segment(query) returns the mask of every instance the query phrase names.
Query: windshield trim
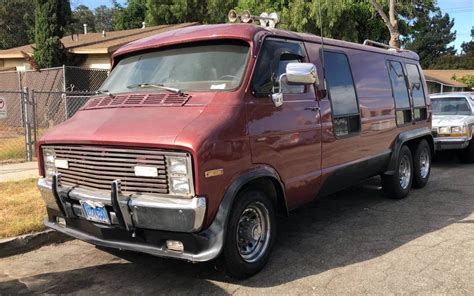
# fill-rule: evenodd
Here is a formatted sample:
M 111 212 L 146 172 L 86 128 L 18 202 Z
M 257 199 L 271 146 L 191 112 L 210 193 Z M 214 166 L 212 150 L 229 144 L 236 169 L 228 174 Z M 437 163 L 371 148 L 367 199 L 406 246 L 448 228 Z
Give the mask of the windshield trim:
M 248 73 L 253 50 L 251 41 L 238 38 L 224 38 L 220 39 L 204 39 L 196 41 L 185 42 L 157 47 L 147 48 L 142 50 L 134 51 L 122 54 L 114 58 L 113 66 L 110 70 L 110 73 L 106 80 L 104 81 L 98 91 L 102 90 L 102 86 L 109 80 L 112 72 L 120 62 L 124 59 L 138 55 L 165 50 L 181 48 L 192 46 L 209 45 L 231 44 L 233 43 L 248 47 L 248 51 L 243 72 L 239 83 L 234 88 L 222 90 L 218 89 L 196 90 L 192 90 L 184 88 L 179 89 L 184 93 L 194 93 L 198 92 L 217 93 L 225 93 L 238 91 L 243 85 L 249 74 Z M 152 89 L 135 90 L 134 92 L 161 93 L 165 91 L 157 89 L 151 90 Z M 122 94 L 131 92 L 119 92 Z M 115 95 L 119 93 L 114 93 Z

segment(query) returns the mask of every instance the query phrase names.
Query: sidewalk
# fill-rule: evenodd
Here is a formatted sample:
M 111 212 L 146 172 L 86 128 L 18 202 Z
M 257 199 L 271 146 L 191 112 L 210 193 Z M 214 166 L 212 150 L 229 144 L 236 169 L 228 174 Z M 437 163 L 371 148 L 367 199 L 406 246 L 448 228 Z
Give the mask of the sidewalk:
M 34 178 L 38 178 L 38 173 L 37 162 L 23 162 L 25 163 L 5 164 L 0 164 L 0 182 L 13 181 L 17 181 L 25 179 Z

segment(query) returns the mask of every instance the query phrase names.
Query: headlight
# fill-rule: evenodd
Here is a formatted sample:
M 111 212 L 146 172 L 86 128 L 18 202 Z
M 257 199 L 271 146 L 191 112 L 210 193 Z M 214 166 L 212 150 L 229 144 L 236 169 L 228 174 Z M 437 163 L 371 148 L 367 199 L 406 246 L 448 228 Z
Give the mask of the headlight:
M 57 169 L 55 165 L 56 156 L 55 155 L 54 150 L 46 148 L 42 148 L 43 156 L 45 174 L 46 179 L 52 179 L 52 176 L 57 173 Z
M 171 188 L 170 188 L 173 193 L 180 194 L 189 194 L 190 192 L 190 183 L 188 178 L 186 177 L 170 177 Z
M 460 126 L 453 126 L 455 127 L 451 127 L 451 133 L 459 134 L 464 132 L 464 128 Z
M 167 157 L 168 163 L 168 172 L 171 174 L 176 174 L 185 175 L 188 173 L 187 168 L 187 159 L 184 157 Z
M 439 130 L 439 134 L 450 134 L 451 132 L 451 128 L 449 127 L 440 127 Z
M 188 155 L 172 155 L 170 156 L 166 156 L 167 171 L 168 175 L 169 189 L 171 195 L 180 195 L 189 197 L 193 194 L 192 167 L 191 161 L 191 157 Z

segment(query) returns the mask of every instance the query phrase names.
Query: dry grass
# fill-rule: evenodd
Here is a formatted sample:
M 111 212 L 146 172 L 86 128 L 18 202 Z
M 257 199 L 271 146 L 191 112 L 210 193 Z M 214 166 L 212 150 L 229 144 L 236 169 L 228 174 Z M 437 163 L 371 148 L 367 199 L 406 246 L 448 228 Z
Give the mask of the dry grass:
M 24 181 L 6 182 L 0 183 L 0 238 L 10 237 L 29 233 L 39 231 L 44 229 L 43 222 L 46 212 L 44 203 L 40 196 L 40 193 L 36 186 L 37 179 L 22 180 Z
M 25 159 L 26 155 L 24 140 L 24 136 L 19 136 L 21 137 L 6 139 L 1 139 L 0 142 L 0 161 L 6 160 Z

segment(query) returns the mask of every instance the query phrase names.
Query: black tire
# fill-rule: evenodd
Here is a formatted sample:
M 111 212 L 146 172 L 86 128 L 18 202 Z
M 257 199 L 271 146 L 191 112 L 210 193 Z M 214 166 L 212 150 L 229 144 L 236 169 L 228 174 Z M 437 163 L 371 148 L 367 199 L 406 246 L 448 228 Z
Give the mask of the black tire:
M 395 171 L 392 175 L 385 175 L 385 174 L 381 176 L 383 189 L 384 192 L 387 197 L 393 199 L 403 199 L 408 195 L 412 185 L 413 179 L 413 161 L 412 154 L 409 148 L 405 145 L 403 145 L 400 150 L 398 157 L 396 166 Z M 410 174 L 407 178 L 406 186 L 401 185 L 401 175 L 400 168 L 403 160 L 404 166 L 409 165 Z
M 427 141 L 423 138 L 417 145 L 413 159 L 414 172 L 413 179 L 413 188 L 421 188 L 425 187 L 428 182 L 431 170 L 431 163 L 432 157 L 431 152 L 431 148 Z
M 234 278 L 243 279 L 247 278 L 259 272 L 265 266 L 269 259 L 276 237 L 276 219 L 274 205 L 264 193 L 256 189 L 246 189 L 237 196 L 231 211 L 228 223 L 221 260 L 226 273 Z M 253 218 L 247 219 L 256 213 L 256 208 L 261 211 L 262 219 L 258 221 L 265 221 L 269 228 L 269 231 L 261 231 L 261 233 L 267 233 L 265 240 L 261 240 L 261 251 L 258 256 L 254 258 L 248 257 L 244 258 L 247 254 L 242 255 L 243 245 L 248 246 L 252 244 L 246 242 L 242 237 L 246 237 L 243 233 L 247 233 L 253 237 L 258 236 L 258 229 L 255 233 L 255 227 L 249 221 Z M 241 244 L 238 244 L 238 235 L 241 240 Z M 259 229 L 264 229 L 264 226 Z
M 469 164 L 472 163 L 474 163 L 474 139 L 471 139 L 471 140 L 468 147 L 461 151 L 460 156 L 460 158 L 461 162 Z

